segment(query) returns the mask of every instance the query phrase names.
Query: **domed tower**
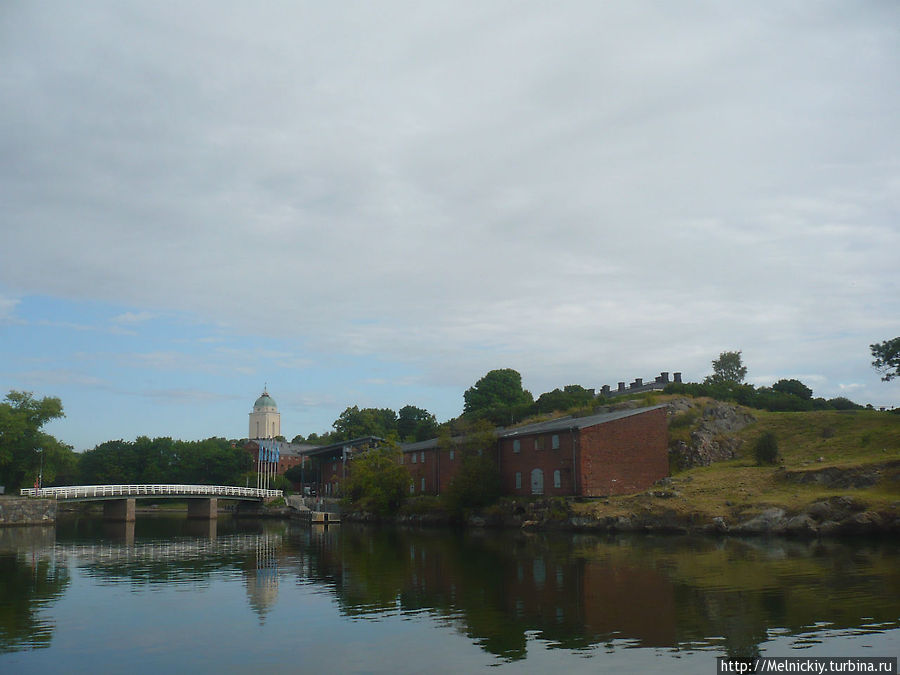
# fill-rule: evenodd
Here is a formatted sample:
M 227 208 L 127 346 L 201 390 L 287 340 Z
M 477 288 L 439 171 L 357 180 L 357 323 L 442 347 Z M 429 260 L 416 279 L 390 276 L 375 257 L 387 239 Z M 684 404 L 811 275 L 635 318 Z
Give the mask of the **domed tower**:
M 254 404 L 253 409 L 249 414 L 249 439 L 257 439 L 274 438 L 281 435 L 280 426 L 280 415 L 275 401 L 264 388 L 263 392 Z

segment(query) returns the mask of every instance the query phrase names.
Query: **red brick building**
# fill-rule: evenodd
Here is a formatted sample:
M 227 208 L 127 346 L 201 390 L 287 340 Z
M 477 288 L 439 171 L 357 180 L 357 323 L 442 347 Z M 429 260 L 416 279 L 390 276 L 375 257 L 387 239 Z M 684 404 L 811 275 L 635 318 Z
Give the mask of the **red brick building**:
M 515 428 L 498 430 L 494 446 L 482 450 L 490 453 L 498 463 L 503 493 L 509 495 L 597 496 L 640 492 L 668 475 L 668 431 L 665 405 L 609 412 L 583 417 L 565 417 Z M 404 445 L 401 460 L 412 476 L 411 494 L 438 494 L 446 490 L 461 460 L 453 449 L 439 448 L 437 438 L 429 441 Z

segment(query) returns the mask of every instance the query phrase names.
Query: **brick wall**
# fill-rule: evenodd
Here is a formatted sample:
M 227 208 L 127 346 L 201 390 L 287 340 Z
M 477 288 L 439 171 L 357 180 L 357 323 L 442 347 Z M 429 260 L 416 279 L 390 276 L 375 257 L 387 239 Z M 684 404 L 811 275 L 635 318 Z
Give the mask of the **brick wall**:
M 440 494 L 445 492 L 460 463 L 460 456 L 458 451 L 454 451 L 454 456 L 451 460 L 449 451 L 436 448 L 432 448 L 413 452 L 403 452 L 402 464 L 409 471 L 414 488 L 412 494 Z M 411 462 L 413 453 L 416 457 L 416 463 Z M 425 481 L 425 486 L 423 491 L 422 484 L 423 477 Z
M 543 494 L 550 496 L 575 495 L 575 488 L 573 472 L 573 442 L 577 443 L 578 431 L 560 431 L 525 435 L 515 438 L 504 438 L 499 440 L 499 460 L 501 479 L 501 487 L 503 494 L 524 496 L 534 494 L 532 487 L 532 478 L 536 469 L 540 471 L 543 484 Z M 560 486 L 554 487 L 554 473 L 559 470 Z M 558 449 L 553 448 L 553 436 L 558 436 Z M 516 474 L 520 475 L 521 485 L 517 487 Z M 515 451 L 515 441 L 519 441 L 519 452 Z
M 582 483 L 580 493 L 586 496 L 600 496 L 614 494 L 627 494 L 645 490 L 658 480 L 668 475 L 668 433 L 665 407 L 650 411 L 581 430 L 579 456 Z

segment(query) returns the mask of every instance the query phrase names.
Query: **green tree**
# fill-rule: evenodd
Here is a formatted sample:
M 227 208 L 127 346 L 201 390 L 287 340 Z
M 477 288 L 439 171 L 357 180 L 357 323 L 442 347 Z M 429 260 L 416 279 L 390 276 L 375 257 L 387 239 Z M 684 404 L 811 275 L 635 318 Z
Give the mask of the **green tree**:
M 349 440 L 366 436 L 373 436 L 384 438 L 397 433 L 397 415 L 392 409 L 361 408 L 356 405 L 345 409 L 333 424 L 335 431 L 336 440 Z
M 579 385 L 567 385 L 561 390 L 557 388 L 550 392 L 543 393 L 534 404 L 535 412 L 544 413 L 558 411 L 565 411 L 574 408 L 583 407 L 592 403 L 595 398 L 594 392 Z
M 400 439 L 408 442 L 428 440 L 435 437 L 438 426 L 435 416 L 426 410 L 410 405 L 400 408 L 396 425 L 397 432 Z
M 293 484 L 297 484 L 299 485 L 306 476 L 304 469 L 299 463 L 287 469 L 283 475 L 289 481 Z
M 896 377 L 900 376 L 900 336 L 877 344 L 870 345 L 871 353 L 874 358 L 872 365 L 882 376 L 882 381 L 889 381 Z
M 200 441 L 177 441 L 167 437 L 151 439 L 142 435 L 133 442 L 121 440 L 108 441 L 81 455 L 79 463 L 80 482 L 91 484 L 152 483 L 167 483 L 244 485 L 243 475 L 251 468 L 251 456 L 232 441 L 221 438 L 212 438 Z
M 720 353 L 718 358 L 712 361 L 713 371 L 713 375 L 707 377 L 704 382 L 707 384 L 741 384 L 747 373 L 747 368 L 742 364 L 741 351 L 729 351 Z
M 497 424 L 508 423 L 526 414 L 533 402 L 533 395 L 528 391 L 523 389 L 521 374 L 512 369 L 491 370 L 464 393 L 464 414 L 477 418 L 486 418 Z
M 408 493 L 411 480 L 408 470 L 397 462 L 400 450 L 395 444 L 387 443 L 353 458 L 350 475 L 343 487 L 346 501 L 354 506 L 363 510 L 381 515 L 385 515 L 395 512 L 404 502 Z
M 482 507 L 492 504 L 499 498 L 501 490 L 500 474 L 492 451 L 496 444 L 496 438 L 493 427 L 485 420 L 479 420 L 470 425 L 462 440 L 452 440 L 446 430 L 440 437 L 438 443 L 439 452 L 445 452 L 454 449 L 460 463 L 443 496 L 444 501 L 450 511 L 460 515 L 465 509 Z
M 782 379 L 771 386 L 772 390 L 779 392 L 796 396 L 804 400 L 811 400 L 813 391 L 797 379 Z
M 0 483 L 10 490 L 34 484 L 43 464 L 44 483 L 51 483 L 61 465 L 70 465 L 72 461 L 71 447 L 62 443 L 52 436 L 41 431 L 42 427 L 51 420 L 65 417 L 60 399 L 55 397 L 34 398 L 31 392 L 10 391 L 0 405 Z

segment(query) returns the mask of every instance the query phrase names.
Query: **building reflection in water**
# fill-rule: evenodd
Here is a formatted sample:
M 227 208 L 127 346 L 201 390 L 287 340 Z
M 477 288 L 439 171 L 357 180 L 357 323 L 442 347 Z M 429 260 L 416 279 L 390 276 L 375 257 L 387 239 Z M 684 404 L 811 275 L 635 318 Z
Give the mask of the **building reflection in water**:
M 278 555 L 281 544 L 281 537 L 264 533 L 257 536 L 257 540 L 255 548 L 255 570 L 248 570 L 245 574 L 246 588 L 251 608 L 256 612 L 259 618 L 260 624 L 264 623 L 267 612 L 274 606 L 278 596 Z
M 530 535 L 491 532 L 450 535 L 444 532 L 359 529 L 345 525 L 341 530 L 308 538 L 309 573 L 315 582 L 331 587 L 345 615 L 375 618 L 393 612 L 428 613 L 451 624 L 489 652 L 510 660 L 525 658 L 529 639 L 538 639 L 551 648 L 616 650 L 629 647 L 718 650 L 734 656 L 753 656 L 771 634 L 802 634 L 823 622 L 851 632 L 874 622 L 897 628 L 900 615 L 900 593 L 873 592 L 875 586 L 898 590 L 897 547 L 877 542 L 865 547 L 837 542 L 779 542 L 651 537 L 616 538 Z M 825 600 L 837 591 L 843 596 L 840 608 Z

